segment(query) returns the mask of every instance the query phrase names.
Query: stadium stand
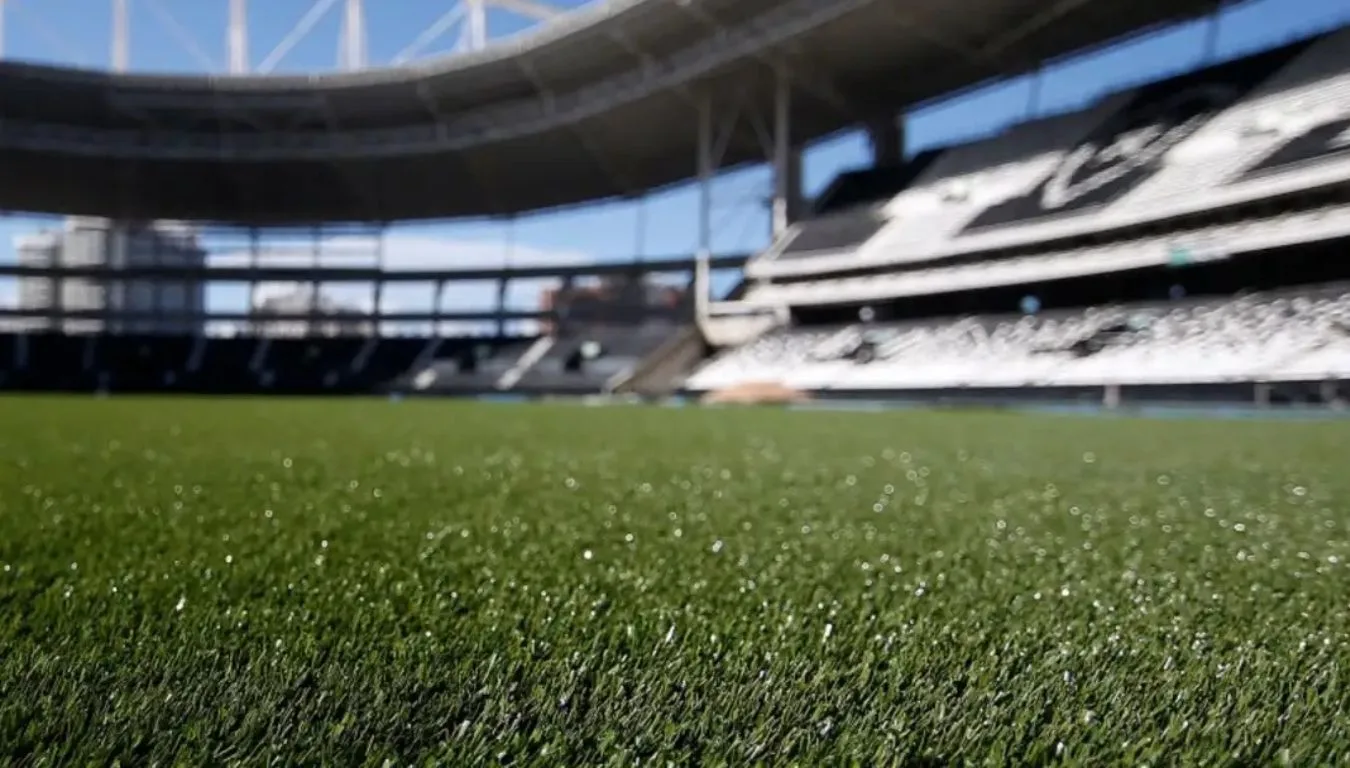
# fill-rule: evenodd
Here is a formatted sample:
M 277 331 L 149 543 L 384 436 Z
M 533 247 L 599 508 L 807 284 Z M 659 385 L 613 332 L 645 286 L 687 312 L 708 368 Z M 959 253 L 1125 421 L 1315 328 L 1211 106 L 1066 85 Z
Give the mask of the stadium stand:
M 1343 181 L 1348 175 L 1345 134 L 1350 118 L 1350 31 L 1342 31 L 1111 96 L 1084 110 L 1018 125 L 993 138 L 947 149 L 928 159 L 909 186 L 884 205 L 885 226 L 852 249 L 785 259 L 772 250 L 750 265 L 748 273 L 757 278 L 824 273 L 867 265 L 893 265 L 1049 242 L 1149 223 Z
M 1350 28 L 1112 94 L 1082 109 L 1018 124 L 994 136 L 918 154 L 905 162 L 841 174 L 818 198 L 809 217 L 795 223 L 745 267 L 745 278 L 719 308 L 743 313 L 745 333 L 718 335 L 690 292 L 649 281 L 646 264 L 609 270 L 602 276 L 565 273 L 534 335 L 508 336 L 505 310 L 493 318 L 499 334 L 483 338 L 340 336 L 327 339 L 126 334 L 67 335 L 31 332 L 0 335 L 0 388 L 68 391 L 475 394 L 703 393 L 760 383 L 840 396 L 890 394 L 931 399 L 985 395 L 1106 400 L 1131 394 L 1270 401 L 1278 388 L 1303 388 L 1297 399 L 1336 402 L 1350 373 L 1347 352 L 1350 271 L 1342 258 L 1350 237 Z M 708 345 L 727 347 L 700 365 Z
M 1350 373 L 1350 268 L 1344 259 L 1350 227 L 1350 30 L 1343 30 L 1105 97 L 1084 110 L 1017 125 L 996 136 L 918 157 L 901 190 L 875 185 L 881 204 L 850 194 L 843 213 L 857 223 L 875 214 L 876 231 L 837 225 L 834 212 L 806 223 L 748 265 L 744 304 L 791 309 L 792 324 L 722 353 L 687 379 L 686 389 L 697 394 L 771 382 L 800 391 L 844 397 L 889 395 L 925 399 L 1014 398 L 1116 400 L 1120 397 L 1280 401 L 1342 403 Z M 821 208 L 840 193 L 836 182 Z
M 960 387 L 1089 386 L 1350 378 L 1350 285 L 1313 291 L 1155 304 L 1098 307 L 1036 315 L 967 317 L 905 323 L 776 332 L 724 356 L 690 379 L 693 390 L 719 389 L 747 382 L 776 380 L 800 389 L 895 390 Z

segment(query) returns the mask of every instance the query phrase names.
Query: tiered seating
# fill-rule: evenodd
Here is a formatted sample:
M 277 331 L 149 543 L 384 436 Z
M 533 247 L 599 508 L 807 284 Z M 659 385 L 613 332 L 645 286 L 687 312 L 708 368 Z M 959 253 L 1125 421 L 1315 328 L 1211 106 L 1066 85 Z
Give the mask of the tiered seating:
M 884 226 L 885 220 L 882 213 L 867 206 L 828 214 L 799 224 L 796 233 L 787 241 L 780 254 L 780 258 L 795 258 L 850 250 L 873 236 Z
M 816 274 L 989 252 L 1128 227 L 1341 182 L 1350 174 L 1350 33 L 1349 29 L 1113 96 L 1084 111 L 1020 125 L 999 136 L 944 151 L 884 208 L 887 224 L 859 247 L 777 259 L 773 250 L 751 264 L 749 274 L 761 278 Z
M 98 372 L 99 388 L 112 391 L 151 391 L 179 386 L 182 382 L 184 369 L 192 348 L 193 336 L 138 335 L 134 336 L 107 335 L 95 338 L 97 357 L 89 361 Z
M 635 368 L 641 360 L 674 335 L 678 329 L 670 323 L 651 322 L 639 326 L 621 325 L 615 326 L 589 325 L 565 331 L 556 340 L 548 352 L 530 367 L 515 386 L 516 390 L 524 392 L 599 392 L 605 390 L 610 382 Z
M 743 300 L 749 304 L 764 306 L 844 304 L 1037 282 L 1166 265 L 1185 259 L 1195 262 L 1269 249 L 1350 236 L 1350 204 L 1328 204 L 1311 209 L 1131 239 L 1101 245 L 1056 249 L 1030 256 L 939 265 L 900 271 L 789 282 L 763 282 L 748 288 Z
M 1350 289 L 1339 287 L 1320 291 L 1249 296 L 1244 298 L 1071 311 L 1010 318 L 963 318 L 873 327 L 864 334 L 860 328 L 789 330 L 772 334 L 717 358 L 689 379 L 688 388 L 701 391 L 769 381 L 801 389 L 888 390 L 964 387 L 1065 386 L 1336 379 L 1350 377 Z
M 332 390 L 347 384 L 351 376 L 351 366 L 367 340 L 359 337 L 337 337 L 322 339 L 287 338 L 274 339 L 268 352 L 266 369 L 271 375 L 272 385 L 280 390 L 309 389 Z
M 259 345 L 259 339 L 242 337 L 238 338 L 216 338 L 208 341 L 196 371 L 189 368 L 186 373 L 187 385 L 197 391 L 241 392 L 259 387 L 258 379 L 251 366 Z
M 440 349 L 430 363 L 424 366 L 412 366 L 397 381 L 395 388 L 405 391 L 428 393 L 484 393 L 496 391 L 505 376 L 533 344 L 531 339 L 476 342 L 469 340 Z
M 91 344 L 97 341 L 97 337 L 44 332 L 27 335 L 27 363 L 22 370 L 15 371 L 15 384 L 22 386 L 28 382 L 40 382 L 43 388 L 61 391 L 93 391 L 96 373 L 90 361 Z M 10 361 L 4 361 L 7 368 Z
M 369 357 L 364 360 L 348 360 L 348 367 L 357 369 L 350 372 L 350 387 L 357 389 L 368 389 L 380 387 L 396 380 L 410 370 L 427 347 L 428 340 L 423 338 L 381 338 L 370 350 Z M 362 339 L 362 346 L 372 340 Z

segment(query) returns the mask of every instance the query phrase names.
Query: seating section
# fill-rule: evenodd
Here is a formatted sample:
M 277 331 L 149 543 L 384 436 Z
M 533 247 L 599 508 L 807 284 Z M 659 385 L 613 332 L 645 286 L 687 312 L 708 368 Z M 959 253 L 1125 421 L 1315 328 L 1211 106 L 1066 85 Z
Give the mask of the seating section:
M 410 367 L 406 374 L 398 379 L 395 388 L 406 392 L 451 394 L 482 393 L 496 391 L 505 383 L 504 379 L 533 345 L 534 340 L 509 340 L 503 343 L 482 343 L 469 341 L 439 349 L 427 364 Z
M 797 225 L 797 231 L 785 244 L 780 257 L 789 258 L 826 253 L 834 253 L 852 248 L 866 241 L 878 232 L 886 222 L 881 213 L 870 208 L 865 207 L 828 214 Z
M 612 384 L 635 368 L 648 355 L 678 333 L 680 326 L 663 322 L 651 322 L 638 326 L 591 326 L 562 332 L 544 355 L 527 370 L 515 386 L 517 392 L 584 393 L 607 391 Z
M 1089 309 L 1013 317 L 970 317 L 891 325 L 778 331 L 714 359 L 686 382 L 689 390 L 706 391 L 747 384 L 771 382 L 809 390 L 895 390 L 941 388 L 1160 384 L 1241 381 L 1294 381 L 1350 378 L 1350 286 L 1332 286 L 1324 289 L 1251 295 L 1244 297 Z
M 787 282 L 761 282 L 748 286 L 742 301 L 755 306 L 816 306 L 864 302 L 1040 282 L 1144 268 L 1206 261 L 1242 254 L 1350 236 L 1350 203 L 1330 203 L 1307 209 L 1094 245 L 1054 249 L 1032 255 L 992 260 L 964 260 L 960 262 L 853 276 L 831 276 Z
M 833 250 L 781 247 L 752 262 L 747 272 L 754 278 L 769 279 L 902 264 L 1030 246 L 1197 213 L 1350 180 L 1350 28 L 1108 97 L 1086 110 L 1018 125 L 995 137 L 943 150 L 880 210 L 884 223 L 874 236 L 853 247 Z
M 814 213 L 817 217 L 863 205 L 874 205 L 888 200 L 909 186 L 941 153 L 934 149 L 920 153 L 902 165 L 853 170 L 840 174 L 816 199 Z
M 588 394 L 600 392 L 677 334 L 681 327 L 661 321 L 643 325 L 585 326 L 553 338 L 492 338 L 358 337 L 318 338 L 241 337 L 223 338 L 151 335 L 0 334 L 0 389 L 34 391 L 256 393 L 295 394 L 427 393 L 464 394 L 504 391 L 537 394 Z

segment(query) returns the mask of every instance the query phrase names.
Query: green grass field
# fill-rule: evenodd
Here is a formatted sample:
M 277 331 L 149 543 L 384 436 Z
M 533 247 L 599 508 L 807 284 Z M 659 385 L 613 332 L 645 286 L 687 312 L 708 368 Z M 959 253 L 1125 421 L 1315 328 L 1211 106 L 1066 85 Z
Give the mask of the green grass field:
M 1075 764 L 1343 764 L 1350 755 L 1350 423 L 1159 422 L 967 413 L 853 413 L 481 405 L 449 402 L 8 399 L 0 400 L 0 761 L 24 764 L 313 764 L 584 765 L 793 764 L 802 766 L 1044 762 Z

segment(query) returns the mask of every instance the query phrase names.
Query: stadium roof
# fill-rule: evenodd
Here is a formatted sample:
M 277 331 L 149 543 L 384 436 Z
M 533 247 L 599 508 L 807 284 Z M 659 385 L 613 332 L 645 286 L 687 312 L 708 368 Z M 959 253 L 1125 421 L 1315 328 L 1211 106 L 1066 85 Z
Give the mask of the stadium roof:
M 616 0 L 477 54 L 383 70 L 307 77 L 180 77 L 120 74 L 0 62 L 0 208 L 116 217 L 199 219 L 262 224 L 330 220 L 386 221 L 455 216 L 504 215 L 640 193 L 694 176 L 699 108 L 707 102 L 719 116 L 742 115 L 727 131 L 722 167 L 763 160 L 766 126 L 778 71 L 786 71 L 791 83 L 793 140 L 801 144 L 998 76 L 1028 71 L 1042 62 L 1143 28 L 1208 13 L 1216 0 Z

